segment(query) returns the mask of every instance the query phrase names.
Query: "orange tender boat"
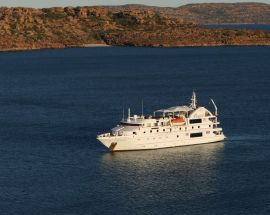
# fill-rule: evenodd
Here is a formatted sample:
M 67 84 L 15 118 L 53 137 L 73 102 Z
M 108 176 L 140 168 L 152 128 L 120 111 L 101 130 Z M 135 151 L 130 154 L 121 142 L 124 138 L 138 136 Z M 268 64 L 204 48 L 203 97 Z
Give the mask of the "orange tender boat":
M 185 118 L 183 117 L 178 117 L 171 120 L 172 125 L 181 125 L 185 124 Z

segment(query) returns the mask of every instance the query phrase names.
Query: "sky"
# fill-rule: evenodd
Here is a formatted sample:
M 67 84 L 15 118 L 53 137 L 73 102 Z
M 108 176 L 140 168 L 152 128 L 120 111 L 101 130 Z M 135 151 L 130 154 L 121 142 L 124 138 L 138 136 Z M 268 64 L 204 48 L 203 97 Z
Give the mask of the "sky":
M 206 0 L 90 0 L 36 0 L 0 0 L 0 6 L 15 7 L 19 6 L 24 7 L 30 7 L 39 8 L 59 6 L 81 6 L 104 5 L 112 5 L 135 4 L 143 4 L 157 6 L 161 6 L 176 7 L 187 4 L 192 3 L 203 3 L 216 2 L 220 3 L 226 2 L 224 3 L 239 2 L 259 2 L 266 3 L 270 4 L 270 0 L 259 0 L 261 1 L 255 0 L 210 0 L 212 1 Z

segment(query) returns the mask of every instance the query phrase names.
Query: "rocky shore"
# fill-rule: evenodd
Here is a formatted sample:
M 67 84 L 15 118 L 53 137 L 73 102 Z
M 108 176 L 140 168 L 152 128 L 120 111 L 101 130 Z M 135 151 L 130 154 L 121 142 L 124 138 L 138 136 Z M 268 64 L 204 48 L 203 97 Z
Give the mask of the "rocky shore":
M 221 29 L 212 29 L 203 27 L 195 22 L 189 22 L 182 17 L 159 11 L 157 8 L 149 7 L 130 6 L 130 7 L 98 7 L 75 7 L 39 9 L 25 8 L 0 8 L 0 51 L 30 50 L 54 48 L 79 47 L 114 46 L 178 47 L 189 46 L 205 46 L 256 45 L 270 45 L 270 31 L 253 30 Z

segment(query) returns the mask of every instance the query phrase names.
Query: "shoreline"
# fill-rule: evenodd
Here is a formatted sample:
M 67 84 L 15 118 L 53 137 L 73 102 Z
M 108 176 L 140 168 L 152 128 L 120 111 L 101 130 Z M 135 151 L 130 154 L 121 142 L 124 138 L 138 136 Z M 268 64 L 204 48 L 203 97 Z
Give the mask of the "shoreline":
M 210 45 L 212 44 L 204 45 L 186 45 L 168 46 L 164 45 L 152 46 L 128 46 L 116 45 L 96 44 L 86 44 L 73 46 L 59 47 L 54 47 L 34 48 L 16 48 L 4 49 L 0 49 L 0 53 L 11 52 L 24 52 L 49 50 L 64 49 L 86 48 L 110 48 L 117 47 L 128 48 L 126 47 L 133 48 L 160 48 L 164 49 L 175 48 L 198 48 L 217 47 L 270 47 L 270 43 L 268 44 L 253 44 L 255 45 L 249 44 L 242 44 L 236 45 L 238 44 L 224 45 L 225 44 L 217 45 Z
M 84 44 L 80 45 L 71 45 L 59 47 L 53 47 L 55 46 L 49 47 L 31 48 L 9 48 L 1 49 L 0 47 L 0 53 L 7 52 L 15 52 L 32 51 L 46 50 L 61 49 L 78 48 L 90 48 L 107 47 L 112 47 L 111 45 L 103 44 Z

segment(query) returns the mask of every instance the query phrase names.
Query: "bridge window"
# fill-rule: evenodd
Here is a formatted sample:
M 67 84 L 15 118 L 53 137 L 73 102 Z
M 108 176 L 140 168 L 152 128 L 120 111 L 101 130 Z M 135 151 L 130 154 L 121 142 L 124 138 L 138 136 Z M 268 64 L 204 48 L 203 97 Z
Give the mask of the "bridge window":
M 202 119 L 192 119 L 189 121 L 191 125 L 192 124 L 202 123 Z
M 141 126 L 141 124 L 137 124 L 129 123 L 122 122 L 119 124 L 129 126 Z

